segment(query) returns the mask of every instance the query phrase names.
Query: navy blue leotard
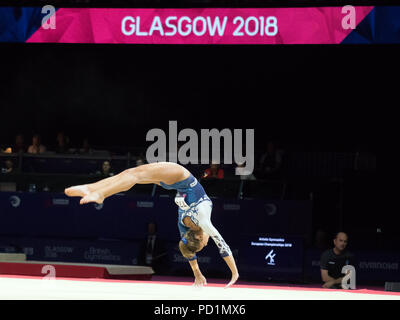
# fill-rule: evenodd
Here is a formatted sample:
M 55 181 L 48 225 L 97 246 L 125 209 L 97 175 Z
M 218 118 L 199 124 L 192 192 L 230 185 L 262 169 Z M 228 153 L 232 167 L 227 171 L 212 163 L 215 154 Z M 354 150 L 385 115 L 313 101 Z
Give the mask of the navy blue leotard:
M 199 226 L 206 233 L 211 237 L 218 247 L 220 255 L 224 257 L 232 254 L 230 249 L 216 228 L 212 225 L 211 220 L 212 202 L 205 192 L 205 190 L 195 177 L 192 174 L 186 179 L 170 185 L 160 182 L 160 185 L 164 188 L 169 190 L 174 189 L 178 191 L 175 200 L 176 204 L 179 206 L 178 213 L 178 226 L 181 238 L 190 229 L 184 225 L 183 220 L 185 217 L 189 216 L 195 225 Z

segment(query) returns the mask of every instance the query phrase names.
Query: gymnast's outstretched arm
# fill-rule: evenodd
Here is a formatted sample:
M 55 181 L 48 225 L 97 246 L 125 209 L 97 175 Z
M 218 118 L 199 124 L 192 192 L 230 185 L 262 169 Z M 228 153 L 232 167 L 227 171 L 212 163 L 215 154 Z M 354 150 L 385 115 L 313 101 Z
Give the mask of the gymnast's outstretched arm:
M 195 277 L 195 281 L 194 286 L 202 286 L 207 284 L 206 278 L 205 278 L 201 272 L 196 259 L 193 260 L 189 261 L 189 263 L 192 269 L 193 273 Z
M 239 276 L 235 261 L 232 254 L 231 250 L 218 231 L 213 225 L 211 221 L 211 209 L 209 210 L 199 210 L 198 218 L 199 224 L 203 231 L 209 235 L 213 240 L 218 248 L 221 256 L 225 261 L 229 268 L 232 274 L 231 280 L 225 288 L 229 287 L 232 285 L 238 280 Z M 201 205 L 207 205 L 212 206 L 206 202 L 205 202 Z

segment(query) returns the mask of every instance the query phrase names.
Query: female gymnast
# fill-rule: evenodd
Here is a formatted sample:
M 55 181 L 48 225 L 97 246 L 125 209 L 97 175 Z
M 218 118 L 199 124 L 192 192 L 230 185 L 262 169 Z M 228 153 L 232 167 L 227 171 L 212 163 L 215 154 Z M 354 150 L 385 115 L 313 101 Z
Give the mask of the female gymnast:
M 235 283 L 239 276 L 235 261 L 232 255 L 231 250 L 215 227 L 211 223 L 212 202 L 206 194 L 202 186 L 190 172 L 179 164 L 167 162 L 159 162 L 155 163 L 147 164 L 125 170 L 117 175 L 101 180 L 95 183 L 85 185 L 75 186 L 65 189 L 65 194 L 72 197 L 77 196 L 81 197 L 80 204 L 84 204 L 92 202 L 103 203 L 104 199 L 114 194 L 128 190 L 136 184 L 156 184 L 166 189 L 177 189 L 177 194 L 175 198 L 175 202 L 178 206 L 178 226 L 181 238 L 179 242 L 179 248 L 182 254 L 188 261 L 194 274 L 195 280 L 194 286 L 202 286 L 207 284 L 205 279 L 198 266 L 196 253 L 200 251 L 207 245 L 210 236 L 217 246 L 220 254 L 227 264 L 232 274 L 231 280 L 225 288 L 229 287 Z

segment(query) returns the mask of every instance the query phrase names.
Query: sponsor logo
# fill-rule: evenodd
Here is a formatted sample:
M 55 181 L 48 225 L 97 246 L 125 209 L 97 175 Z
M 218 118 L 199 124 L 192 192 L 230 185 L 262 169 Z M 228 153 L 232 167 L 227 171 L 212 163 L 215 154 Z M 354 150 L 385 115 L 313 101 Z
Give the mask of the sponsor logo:
M 55 205 L 61 205 L 65 206 L 69 205 L 69 199 L 52 199 L 52 204 Z
M 398 270 L 399 268 L 399 264 L 396 262 L 384 262 L 378 261 L 380 262 L 372 261 L 363 261 L 359 263 L 359 267 L 362 269 L 369 269 L 392 270 Z
M 223 207 L 223 209 L 229 211 L 229 210 L 232 211 L 236 211 L 240 210 L 240 205 L 238 204 L 224 204 Z
M 183 263 L 187 263 L 188 260 L 180 254 L 174 254 L 173 257 L 173 262 Z M 198 262 L 201 263 L 210 264 L 211 262 L 211 258 L 206 256 L 198 256 L 197 259 Z
M 111 250 L 110 249 L 106 249 L 91 247 L 86 251 L 84 253 L 84 258 L 85 260 L 94 261 L 94 260 L 101 261 L 110 261 L 114 262 L 119 261 L 121 260 L 121 256 L 112 254 Z
M 16 248 L 15 247 L 5 246 L 0 246 L 2 252 L 7 253 L 14 253 L 16 252 Z
M 59 253 L 66 254 L 72 253 L 74 250 L 74 248 L 73 247 L 65 246 L 45 246 L 44 249 L 46 258 L 57 258 Z
M 312 266 L 316 266 L 319 267 L 320 265 L 320 261 L 316 260 L 313 260 L 311 263 Z
M 28 255 L 33 255 L 34 253 L 34 248 L 30 247 L 27 247 L 23 248 L 24 255 L 25 253 L 28 257 Z
M 264 207 L 266 211 L 266 213 L 270 216 L 275 215 L 277 213 L 277 209 L 276 205 L 272 204 L 266 204 Z
M 137 207 L 148 208 L 153 208 L 154 206 L 154 202 L 150 201 L 137 201 Z
M 269 262 L 266 264 L 271 265 L 275 265 L 275 259 L 274 259 L 276 255 L 275 253 L 274 255 L 274 251 L 273 249 L 265 256 L 265 260 L 268 260 L 269 258 Z
M 9 199 L 11 206 L 15 208 L 19 207 L 21 203 L 21 199 L 17 196 L 11 196 Z
M 197 185 L 197 181 L 198 182 L 196 178 L 195 179 L 190 185 L 191 189 L 192 188 Z

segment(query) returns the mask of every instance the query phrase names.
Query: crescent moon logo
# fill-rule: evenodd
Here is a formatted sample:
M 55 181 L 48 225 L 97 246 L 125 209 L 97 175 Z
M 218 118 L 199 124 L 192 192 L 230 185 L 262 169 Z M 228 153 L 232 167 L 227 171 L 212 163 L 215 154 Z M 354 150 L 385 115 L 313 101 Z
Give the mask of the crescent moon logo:
M 9 199 L 10 202 L 12 207 L 16 208 L 17 206 L 18 208 L 21 202 L 21 199 L 17 196 L 11 196 Z
M 276 205 L 272 204 L 266 204 L 265 207 L 266 213 L 270 216 L 275 215 L 277 211 L 277 209 Z

